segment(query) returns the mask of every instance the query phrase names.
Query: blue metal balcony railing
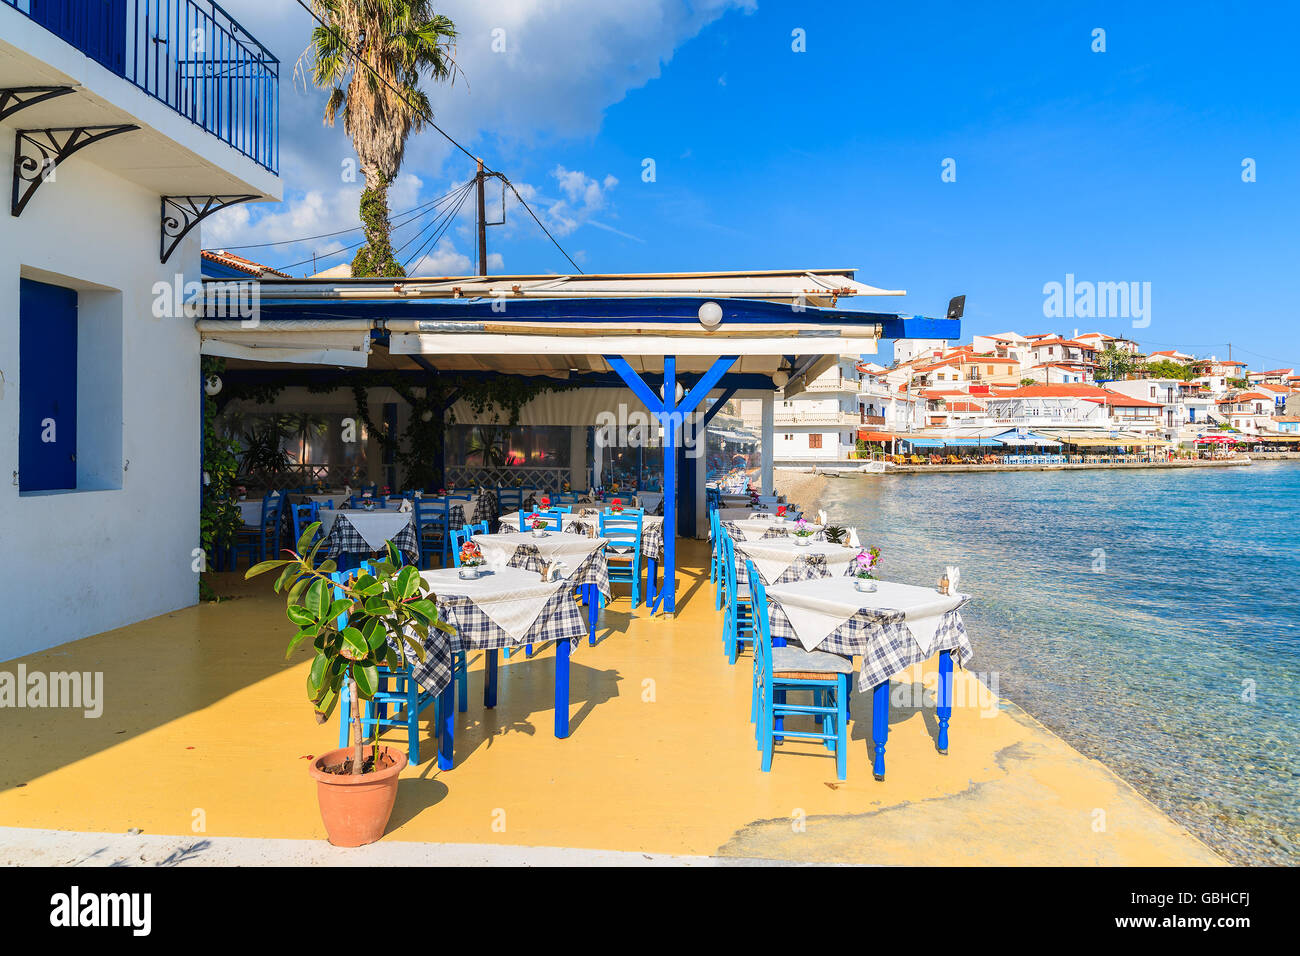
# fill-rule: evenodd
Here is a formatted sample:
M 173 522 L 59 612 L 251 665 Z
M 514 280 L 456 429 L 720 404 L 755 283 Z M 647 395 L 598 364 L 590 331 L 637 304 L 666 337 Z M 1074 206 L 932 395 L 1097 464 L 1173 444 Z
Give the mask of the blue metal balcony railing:
M 28 17 L 270 171 L 278 173 L 278 60 L 213 0 L 0 0 Z

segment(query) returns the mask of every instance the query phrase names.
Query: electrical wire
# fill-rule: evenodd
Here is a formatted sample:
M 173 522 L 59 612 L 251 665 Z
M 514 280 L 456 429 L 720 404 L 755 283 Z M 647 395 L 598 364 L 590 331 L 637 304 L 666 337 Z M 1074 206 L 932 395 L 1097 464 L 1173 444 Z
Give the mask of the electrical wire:
M 234 245 L 223 246 L 223 251 L 262 248 L 284 245 L 290 245 L 343 235 L 365 229 L 362 225 L 353 227 L 335 232 L 291 239 L 252 244 Z M 448 197 L 453 193 L 449 193 L 406 210 L 394 213 L 388 219 L 390 226 L 398 218 L 440 202 Z
M 403 270 L 406 270 L 410 263 L 420 261 L 426 253 L 426 250 L 431 250 L 436 247 L 436 242 L 444 235 L 451 225 L 470 194 L 471 190 L 467 190 L 440 230 L 436 233 L 409 259 L 403 262 Z
M 402 100 L 425 123 L 441 135 L 456 148 L 477 163 L 480 159 L 438 125 L 429 111 L 420 109 L 408 98 L 404 92 L 376 70 L 345 40 L 336 28 L 325 22 L 305 0 L 295 0 L 323 29 L 333 33 L 341 45 L 352 56 L 354 64 L 360 64 Z M 545 226 L 537 215 L 519 193 L 512 182 L 504 174 L 484 168 L 485 175 L 490 172 L 500 176 L 549 239 L 578 273 L 583 274 L 581 269 Z

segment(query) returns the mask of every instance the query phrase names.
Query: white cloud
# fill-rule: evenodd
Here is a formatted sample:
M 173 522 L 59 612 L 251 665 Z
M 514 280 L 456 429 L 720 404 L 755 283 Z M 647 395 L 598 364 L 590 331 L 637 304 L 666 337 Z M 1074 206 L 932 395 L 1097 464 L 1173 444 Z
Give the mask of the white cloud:
M 753 12 L 757 0 L 573 0 L 560 4 L 544 0 L 442 0 L 436 8 L 454 21 L 460 33 L 454 57 L 465 75 L 452 86 L 426 84 L 438 124 L 472 150 L 481 148 L 484 135 L 504 147 L 591 136 L 599 129 L 606 109 L 658 76 L 677 48 L 730 11 Z M 326 129 L 321 122 L 325 94 L 294 76 L 294 67 L 306 45 L 312 21 L 296 3 L 259 0 L 224 0 L 223 6 L 281 60 L 280 108 L 281 170 L 286 199 L 280 207 L 236 207 L 205 222 L 202 242 L 209 247 L 262 242 L 335 231 L 356 225 L 359 184 L 341 183 L 342 163 L 355 157 L 341 125 Z M 600 179 L 564 169 L 565 178 L 557 177 L 560 196 L 540 199 L 526 184 L 516 184 L 552 230 L 566 235 L 586 222 L 624 234 L 590 218 L 618 183 L 611 175 Z M 420 180 L 432 184 L 466 176 L 465 158 L 433 130 L 409 141 L 404 167 L 418 191 Z M 293 250 L 297 259 L 339 247 L 353 238 L 346 236 Z M 402 196 L 396 184 L 389 201 L 394 212 L 419 203 L 418 192 Z M 503 168 L 502 162 L 488 154 L 488 165 Z M 495 40 L 504 40 L 504 52 L 494 52 Z M 522 227 L 532 225 L 522 209 Z M 248 250 L 253 259 L 263 250 Z

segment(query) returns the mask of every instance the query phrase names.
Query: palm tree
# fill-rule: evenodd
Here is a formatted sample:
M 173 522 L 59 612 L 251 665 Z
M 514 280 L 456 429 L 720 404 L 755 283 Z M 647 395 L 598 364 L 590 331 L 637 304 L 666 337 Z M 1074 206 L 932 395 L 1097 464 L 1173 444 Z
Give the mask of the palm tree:
M 332 127 L 341 112 L 344 128 L 353 143 L 366 183 L 359 206 L 366 240 L 355 256 L 352 269 L 356 276 L 401 276 L 405 274 L 392 249 L 389 233 L 387 190 L 399 170 L 409 134 L 421 130 L 432 113 L 427 95 L 419 88 L 421 74 L 427 72 L 434 80 L 454 80 L 458 69 L 451 55 L 457 34 L 452 20 L 431 10 L 429 0 L 312 0 L 313 11 L 324 25 L 316 25 L 304 56 L 310 60 L 313 84 L 329 91 L 323 122 Z

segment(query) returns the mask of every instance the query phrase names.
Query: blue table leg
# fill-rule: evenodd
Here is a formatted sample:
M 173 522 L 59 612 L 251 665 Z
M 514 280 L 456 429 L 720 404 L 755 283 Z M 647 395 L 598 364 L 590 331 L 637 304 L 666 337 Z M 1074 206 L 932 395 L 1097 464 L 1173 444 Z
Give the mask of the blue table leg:
M 646 557 L 646 598 L 645 602 L 648 606 L 653 604 L 657 591 L 657 559 L 654 557 Z
M 454 722 L 456 718 L 455 695 L 456 682 L 453 677 L 441 691 L 439 700 L 441 731 L 438 746 L 438 763 L 441 770 L 452 770 L 454 743 Z
M 570 642 L 566 638 L 556 642 L 555 667 L 555 709 L 554 734 L 557 739 L 567 738 L 569 734 L 569 694 L 570 672 Z
M 890 683 L 887 679 L 873 688 L 873 706 L 872 729 L 874 748 L 873 773 L 876 780 L 883 780 L 885 772 L 884 754 L 889 731 Z
M 589 629 L 589 646 L 596 646 L 596 632 L 599 610 L 600 595 L 596 584 L 589 584 L 584 586 L 585 590 L 585 599 L 588 607 Z
M 497 700 L 498 652 L 496 648 L 485 651 L 485 670 L 484 707 L 489 709 L 495 707 Z
M 937 709 L 938 725 L 937 748 L 939 753 L 944 755 L 948 754 L 948 729 L 952 710 L 953 688 L 953 666 L 950 650 L 943 650 L 939 656 L 939 682 L 937 696 Z

